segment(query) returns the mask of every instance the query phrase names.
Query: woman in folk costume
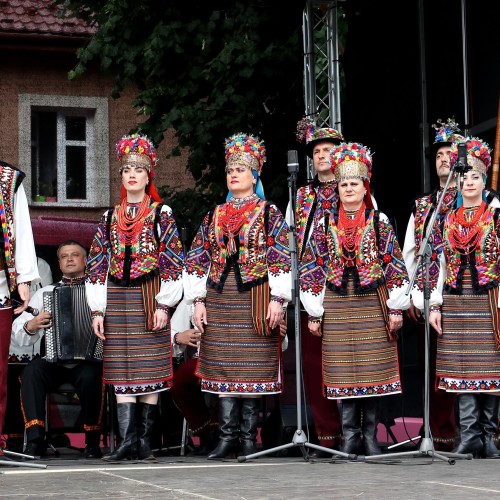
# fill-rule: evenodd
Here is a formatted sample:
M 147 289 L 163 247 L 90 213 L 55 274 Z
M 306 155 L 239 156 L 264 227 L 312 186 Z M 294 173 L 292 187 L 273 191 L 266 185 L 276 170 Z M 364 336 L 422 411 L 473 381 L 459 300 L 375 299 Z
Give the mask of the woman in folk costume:
M 103 366 L 104 383 L 113 384 L 117 400 L 118 423 L 122 440 L 116 451 L 102 458 L 108 461 L 119 461 L 131 457 L 137 441 L 139 458 L 143 460 L 155 460 L 150 447 L 150 439 L 155 417 L 159 392 L 171 387 L 173 374 L 171 357 L 170 326 L 170 308 L 176 305 L 182 297 L 182 276 L 183 256 L 182 247 L 171 208 L 161 202 L 152 179 L 157 160 L 156 149 L 147 137 L 133 134 L 122 138 L 116 146 L 122 182 L 122 199 L 120 204 L 104 213 L 90 249 L 86 271 L 86 294 L 93 318 L 93 328 L 96 335 L 104 341 Z
M 209 454 L 208 459 L 224 458 L 237 451 L 241 439 L 241 452 L 246 456 L 256 452 L 255 446 L 260 405 L 260 396 L 280 393 L 282 389 L 281 351 L 279 325 L 283 318 L 285 305 L 291 298 L 291 263 L 288 245 L 288 227 L 279 209 L 264 198 L 260 175 L 265 158 L 265 146 L 259 138 L 246 134 L 238 133 L 225 140 L 226 178 L 229 191 L 226 203 L 217 206 L 206 215 L 194 239 L 186 260 L 184 272 L 184 288 L 187 301 L 195 304 L 194 323 L 202 333 L 197 373 L 201 379 L 202 390 L 219 395 L 219 412 L 220 440 L 218 446 Z
M 457 200 L 457 208 L 447 214 L 443 227 L 444 252 L 440 254 L 440 272 L 435 288 L 431 291 L 429 321 L 438 334 L 437 353 L 437 364 L 438 388 L 457 394 L 459 414 L 460 442 L 455 452 L 468 453 L 489 458 L 500 456 L 494 442 L 498 429 L 498 420 L 500 388 L 500 336 L 498 310 L 500 271 L 500 220 L 500 203 L 496 197 L 488 204 L 485 188 L 488 168 L 492 162 L 487 144 L 476 138 L 466 138 L 468 169 L 464 174 Z M 458 161 L 458 146 L 454 144 L 451 151 L 451 166 Z
M 401 393 L 396 334 L 403 324 L 402 311 L 409 307 L 409 299 L 405 294 L 409 282 L 406 269 L 394 229 L 385 214 L 373 209 L 369 186 L 372 166 L 372 155 L 366 147 L 357 143 L 344 143 L 330 150 L 330 159 L 339 194 L 339 205 L 325 212 L 313 222 L 313 231 L 303 255 L 299 271 L 302 302 L 309 316 L 308 329 L 314 335 L 322 337 L 323 391 L 328 399 L 342 399 L 343 453 L 357 454 L 363 443 L 365 455 L 375 455 L 381 453 L 376 441 L 377 424 L 379 420 L 378 397 Z

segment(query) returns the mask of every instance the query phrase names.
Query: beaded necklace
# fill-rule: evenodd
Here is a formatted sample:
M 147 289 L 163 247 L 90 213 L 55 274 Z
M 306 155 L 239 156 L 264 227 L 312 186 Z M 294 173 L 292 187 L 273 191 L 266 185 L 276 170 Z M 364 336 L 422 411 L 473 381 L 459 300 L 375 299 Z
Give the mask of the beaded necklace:
M 342 249 L 342 257 L 345 262 L 346 266 L 354 266 L 356 254 L 359 249 L 359 244 L 365 224 L 365 214 L 366 206 L 364 202 L 357 211 L 352 211 L 346 212 L 342 203 L 340 204 L 339 211 L 338 234 L 340 248 Z
M 243 198 L 232 198 L 225 204 L 223 206 L 219 213 L 219 221 L 222 231 L 228 238 L 227 251 L 230 256 L 237 252 L 236 244 L 234 237 L 238 232 L 245 221 L 249 219 L 250 215 L 255 207 L 259 198 L 256 194 L 251 194 L 253 195 Z
M 465 208 L 463 205 L 455 212 L 451 214 L 450 219 L 449 239 L 451 248 L 455 251 L 462 254 L 467 255 L 474 251 L 481 236 L 481 225 L 479 221 L 486 209 L 486 204 L 484 201 L 477 207 L 469 207 Z
M 150 199 L 149 195 L 145 194 L 141 203 L 137 207 L 137 211 L 129 211 L 129 204 L 126 198 L 123 199 L 117 212 L 117 226 L 120 233 L 124 237 L 125 245 L 130 245 L 137 241 L 139 235 L 144 225 L 145 220 L 149 212 Z

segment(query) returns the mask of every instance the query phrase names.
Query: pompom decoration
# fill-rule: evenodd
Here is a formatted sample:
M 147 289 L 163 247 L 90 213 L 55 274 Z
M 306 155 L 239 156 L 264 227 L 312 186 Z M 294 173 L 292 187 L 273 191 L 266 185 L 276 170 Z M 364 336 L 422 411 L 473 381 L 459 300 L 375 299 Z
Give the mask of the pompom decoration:
M 306 140 L 306 136 L 308 135 L 308 131 L 315 128 L 315 122 L 309 117 L 304 117 L 297 123 L 296 132 L 296 138 L 298 142 L 302 142 Z
M 368 180 L 371 178 L 372 162 L 372 152 L 366 147 L 359 143 L 343 143 L 338 146 L 330 149 L 330 163 L 332 172 L 334 173 L 336 182 L 340 182 L 344 178 L 357 177 Z
M 156 167 L 158 160 L 158 156 L 155 148 L 151 140 L 146 136 L 135 134 L 131 134 L 122 137 L 120 141 L 116 145 L 117 156 L 122 164 L 125 162 L 140 158 L 141 156 L 134 158 L 134 155 L 142 155 L 143 159 L 148 159 L 146 163 L 139 161 L 139 163 L 143 163 L 146 168 L 150 171 Z
M 468 164 L 472 169 L 481 172 L 485 176 L 491 164 L 491 151 L 487 143 L 478 138 L 472 137 L 467 137 L 463 139 L 467 145 L 467 160 Z M 454 143 L 452 146 L 450 156 L 450 165 L 453 167 L 458 160 L 458 143 Z
M 306 153 L 312 160 L 315 144 L 322 141 L 327 141 L 333 144 L 337 144 L 344 141 L 343 135 L 336 129 L 326 127 L 322 128 L 318 128 L 310 117 L 303 117 L 297 124 L 296 137 L 299 142 L 305 141 L 306 145 Z
M 240 132 L 233 135 L 225 140 L 225 155 L 226 165 L 233 164 L 242 164 L 256 171 L 260 174 L 263 166 L 266 160 L 266 150 L 264 144 L 264 142 L 258 137 Z

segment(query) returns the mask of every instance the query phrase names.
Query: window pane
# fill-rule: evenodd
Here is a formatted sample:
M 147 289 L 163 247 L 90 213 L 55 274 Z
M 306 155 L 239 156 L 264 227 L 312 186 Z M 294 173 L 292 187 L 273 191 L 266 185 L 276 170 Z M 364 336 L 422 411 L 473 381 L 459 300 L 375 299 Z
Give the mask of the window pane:
M 66 146 L 66 199 L 86 199 L 86 148 L 83 146 Z
M 57 115 L 55 112 L 37 111 L 33 111 L 31 119 L 32 173 L 32 192 L 33 196 L 37 195 L 48 196 L 56 196 L 57 182 Z
M 86 129 L 86 117 L 77 117 L 67 116 L 66 119 L 66 140 L 85 141 Z

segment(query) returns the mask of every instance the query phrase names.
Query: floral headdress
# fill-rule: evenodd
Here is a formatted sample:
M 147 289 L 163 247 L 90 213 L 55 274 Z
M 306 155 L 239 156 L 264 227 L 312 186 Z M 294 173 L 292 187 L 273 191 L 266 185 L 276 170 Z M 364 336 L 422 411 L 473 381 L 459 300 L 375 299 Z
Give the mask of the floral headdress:
M 479 172 L 485 177 L 491 164 L 491 151 L 489 147 L 485 142 L 478 138 L 472 137 L 467 137 L 465 140 L 467 147 L 467 163 L 470 168 Z M 450 164 L 452 168 L 458 160 L 458 143 L 454 143 L 452 146 L 450 156 Z
M 372 154 L 368 148 L 359 143 L 343 143 L 338 146 L 330 149 L 330 161 L 331 169 L 334 175 L 335 181 L 338 183 L 346 179 L 353 178 L 358 178 L 369 182 L 371 177 L 372 163 Z
M 122 137 L 116 145 L 117 156 L 120 161 L 120 172 L 126 166 L 141 166 L 147 169 L 148 175 L 148 183 L 146 188 L 146 192 L 154 201 L 161 202 L 162 200 L 157 191 L 153 181 L 154 177 L 154 169 L 157 165 L 158 161 L 158 156 L 155 148 L 152 142 L 147 136 L 136 134 L 130 134 Z M 126 197 L 126 191 L 123 185 L 121 191 L 121 198 Z
M 263 165 L 266 160 L 266 150 L 264 144 L 264 142 L 258 137 L 240 132 L 233 135 L 225 140 L 225 154 L 226 166 L 233 164 L 238 164 L 246 166 L 255 171 L 260 175 Z
M 299 142 L 306 141 L 306 152 L 309 157 L 312 158 L 314 145 L 318 142 L 323 141 L 328 141 L 333 143 L 331 144 L 337 144 L 344 141 L 343 135 L 336 129 L 324 127 L 325 128 L 320 128 L 316 127 L 315 122 L 309 117 L 303 117 L 297 124 L 296 137 Z
M 156 167 L 158 159 L 155 147 L 150 139 L 146 136 L 136 134 L 132 134 L 123 137 L 116 145 L 117 156 L 121 163 L 121 168 L 126 165 L 140 165 L 147 169 L 149 173 Z

